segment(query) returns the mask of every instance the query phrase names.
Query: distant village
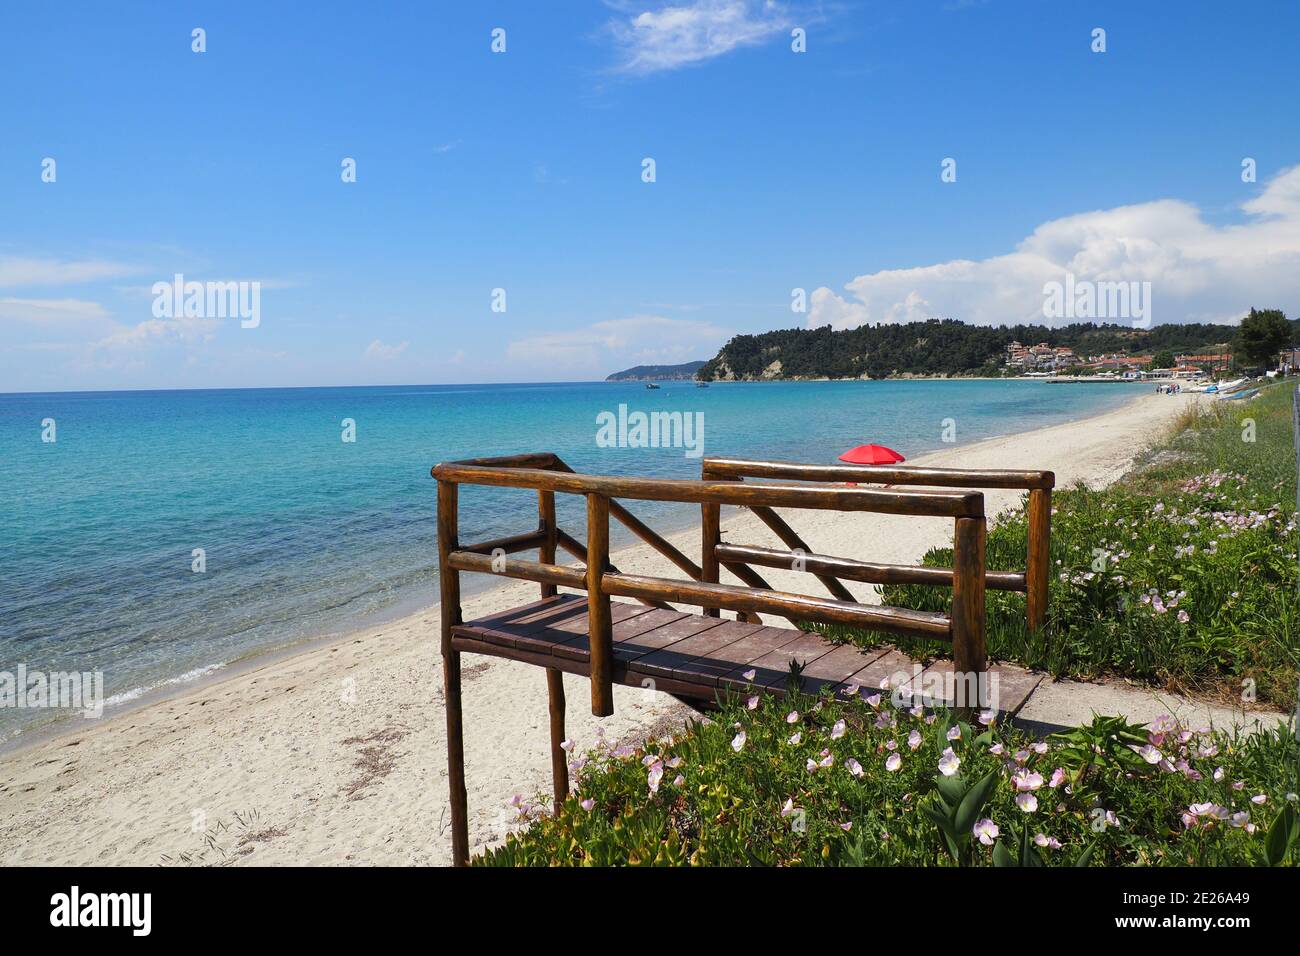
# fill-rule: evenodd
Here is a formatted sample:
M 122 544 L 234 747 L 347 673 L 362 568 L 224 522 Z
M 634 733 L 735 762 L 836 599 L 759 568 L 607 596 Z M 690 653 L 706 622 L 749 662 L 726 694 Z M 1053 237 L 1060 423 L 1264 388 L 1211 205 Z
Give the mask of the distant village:
M 1110 354 L 1079 356 L 1070 347 L 1053 347 L 1045 343 L 1029 346 L 1016 341 L 1007 345 L 1005 364 L 1008 370 L 1029 377 L 1048 377 L 1058 375 L 1098 375 L 1125 380 L 1170 379 L 1195 379 L 1224 372 L 1232 367 L 1233 356 L 1229 344 L 1215 345 L 1205 353 L 1174 354 L 1172 367 L 1155 367 L 1155 356 Z

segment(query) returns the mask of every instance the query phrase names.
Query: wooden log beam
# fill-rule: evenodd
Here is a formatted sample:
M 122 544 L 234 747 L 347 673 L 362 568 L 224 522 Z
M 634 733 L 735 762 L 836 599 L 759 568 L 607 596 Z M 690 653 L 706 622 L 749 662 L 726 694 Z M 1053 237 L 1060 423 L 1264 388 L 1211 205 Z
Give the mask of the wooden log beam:
M 597 493 L 587 494 L 587 562 L 586 583 L 588 595 L 590 671 L 592 715 L 599 717 L 610 716 L 614 713 L 612 688 L 613 670 L 612 623 L 609 595 L 603 588 L 603 582 L 608 576 L 605 571 L 608 555 L 609 533 L 609 503 L 607 498 Z
M 966 686 L 972 674 L 980 681 L 987 670 L 985 643 L 985 571 L 986 524 L 982 519 L 960 518 L 955 520 L 952 616 L 953 667 L 957 678 L 957 686 Z M 963 701 L 963 710 L 972 711 L 979 702 Z
M 443 463 L 432 469 L 436 478 L 468 484 L 540 489 L 566 493 L 649 500 L 798 508 L 942 517 L 982 517 L 984 512 L 983 494 L 975 491 L 950 492 L 811 487 L 804 485 L 746 484 L 738 482 L 583 475 L 531 468 L 504 468 Z
M 1050 571 L 1050 535 L 1052 494 L 1050 489 L 1035 489 L 1030 491 L 1027 509 L 1028 521 L 1027 568 L 1026 572 L 1027 592 L 1027 624 L 1030 631 L 1037 631 L 1045 625 L 1048 603 L 1048 578 Z
M 867 605 L 777 591 L 720 584 L 694 583 L 662 578 L 620 574 L 606 574 L 601 581 L 602 592 L 610 595 L 634 597 L 650 597 L 699 606 L 716 606 L 731 610 L 773 613 L 793 620 L 845 624 L 935 639 L 949 639 L 951 623 L 946 615 L 884 606 Z
M 487 554 L 499 549 L 508 554 L 523 551 L 537 549 L 543 547 L 546 541 L 546 533 L 540 528 L 535 531 L 501 537 L 472 544 L 459 545 L 458 550 Z
M 802 562 L 804 570 L 810 573 L 823 572 L 832 574 L 839 578 L 875 584 L 899 585 L 906 584 L 926 585 L 950 588 L 953 584 L 953 569 L 879 564 L 817 554 L 796 555 L 792 552 L 751 546 L 722 544 L 717 547 L 718 559 L 724 563 L 739 562 L 766 567 L 791 569 L 796 559 Z M 1024 592 L 1026 588 L 1026 575 L 1018 572 L 985 572 L 985 585 L 986 589 Z
M 1049 471 L 927 468 L 908 466 L 838 465 L 803 464 L 787 462 L 723 458 L 706 458 L 702 464 L 703 474 L 709 478 L 758 478 L 783 480 L 915 485 L 945 487 L 1019 489 L 1048 488 L 1054 487 L 1054 473 Z
M 538 490 L 538 506 L 539 526 L 543 539 L 539 546 L 539 563 L 555 564 L 558 541 L 558 529 L 556 517 L 556 506 L 554 492 Z M 554 584 L 544 582 L 540 586 L 540 595 L 543 599 L 557 595 L 557 590 Z

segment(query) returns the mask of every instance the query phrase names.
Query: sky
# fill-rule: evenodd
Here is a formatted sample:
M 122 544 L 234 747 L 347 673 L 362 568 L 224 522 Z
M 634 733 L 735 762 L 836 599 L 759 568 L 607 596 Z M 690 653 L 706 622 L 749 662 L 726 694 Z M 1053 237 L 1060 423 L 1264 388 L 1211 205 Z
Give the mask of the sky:
M 1288 2 L 1167 4 L 1022 0 L 923 0 L 855 3 L 742 0 L 487 2 L 121 3 L 4 4 L 0 33 L 0 391 L 596 380 L 628 365 L 708 359 L 731 335 L 780 328 L 949 317 L 986 325 L 1041 320 L 1046 280 L 1149 282 L 1153 321 L 1234 321 L 1252 306 L 1300 312 L 1300 104 L 1294 54 L 1300 5 Z M 161 288 L 178 274 L 190 283 L 245 283 L 259 295 L 256 322 L 202 308 L 169 312 Z

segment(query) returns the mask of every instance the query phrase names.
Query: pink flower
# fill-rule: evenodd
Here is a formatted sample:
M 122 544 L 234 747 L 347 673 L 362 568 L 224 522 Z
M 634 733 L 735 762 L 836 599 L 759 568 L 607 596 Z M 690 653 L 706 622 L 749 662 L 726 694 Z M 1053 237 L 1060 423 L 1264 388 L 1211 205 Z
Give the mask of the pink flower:
M 852 826 L 852 821 L 842 823 L 838 825 L 843 831 L 847 832 L 851 830 Z
M 562 741 L 560 745 L 561 749 L 567 752 L 571 752 L 575 748 L 575 743 L 572 739 Z
M 580 801 L 580 805 L 584 811 L 590 812 L 594 805 L 594 799 L 588 798 Z
M 1162 753 L 1150 744 L 1145 744 L 1138 752 L 1148 764 L 1155 765 L 1160 763 L 1164 758 Z
M 786 723 L 791 724 L 796 723 L 799 719 L 800 714 L 796 711 L 791 711 L 786 718 Z
M 794 807 L 792 798 L 789 798 L 781 809 L 780 814 L 782 818 L 788 817 L 796 812 L 796 808 Z
M 829 735 L 831 739 L 838 739 L 844 735 L 846 728 L 846 722 L 842 719 L 835 723 Z
M 1036 796 L 1030 792 L 1022 792 L 1017 794 L 1015 799 L 1018 807 L 1024 812 L 1029 813 L 1036 811 L 1038 807 L 1038 801 Z
M 892 753 L 885 759 L 885 767 L 888 772 L 897 772 L 901 767 L 902 762 L 901 757 L 898 753 Z
M 797 746 L 801 742 L 802 736 L 802 732 L 796 732 L 788 738 L 788 745 Z
M 758 695 L 755 695 L 748 698 L 746 705 L 747 709 L 752 711 L 757 708 L 760 699 Z
M 742 678 L 747 682 L 752 682 L 756 675 L 756 669 L 750 669 L 742 673 Z
M 879 707 L 881 700 L 880 694 L 872 694 L 866 698 L 866 702 L 874 709 Z
M 1186 624 L 1189 620 L 1189 616 L 1185 610 L 1179 610 L 1177 616 L 1177 620 L 1181 623 Z
M 1060 849 L 1062 844 L 1055 837 L 1049 837 L 1042 833 L 1034 834 L 1033 840 L 1036 845 L 1040 847 L 1046 847 L 1052 849 Z
M 1252 803 L 1259 805 L 1265 804 L 1267 800 L 1267 796 L 1264 794 L 1259 794 L 1250 798 Z
M 656 760 L 650 767 L 647 777 L 648 786 L 651 793 L 657 793 L 664 771 L 662 762 Z
M 996 824 L 990 818 L 984 818 L 975 823 L 973 827 L 973 832 L 978 838 L 981 844 L 988 846 L 992 845 L 998 836 L 1000 831 Z
M 996 711 L 990 709 L 982 711 L 978 716 L 978 720 L 981 725 L 988 726 L 994 723 L 996 716 Z
M 1015 772 L 1012 777 L 1012 781 L 1015 787 L 1018 792 L 1026 792 L 1036 790 L 1042 787 L 1044 782 L 1042 775 L 1036 772 L 1031 772 L 1026 768 L 1021 768 Z
M 1053 772 L 1049 781 L 1049 787 L 1054 789 L 1060 786 L 1066 779 L 1066 772 L 1061 768 L 1056 768 Z
M 844 763 L 849 772 L 855 777 L 861 777 L 863 774 L 863 770 L 860 763 L 854 758 L 851 757 L 846 759 Z
M 961 739 L 961 731 L 959 725 L 953 725 L 947 732 L 946 737 L 949 741 Z
M 950 746 L 944 750 L 938 763 L 938 768 L 944 776 L 951 776 L 956 773 L 960 765 L 960 760 L 954 753 Z
M 917 730 L 913 729 L 908 736 L 907 743 L 910 749 L 914 751 L 918 749 L 922 742 L 922 736 Z
M 680 788 L 685 782 L 685 779 L 683 775 L 678 774 L 672 782 L 672 786 Z
M 747 738 L 746 732 L 742 730 L 732 739 L 731 746 L 734 752 L 739 753 L 745 745 Z

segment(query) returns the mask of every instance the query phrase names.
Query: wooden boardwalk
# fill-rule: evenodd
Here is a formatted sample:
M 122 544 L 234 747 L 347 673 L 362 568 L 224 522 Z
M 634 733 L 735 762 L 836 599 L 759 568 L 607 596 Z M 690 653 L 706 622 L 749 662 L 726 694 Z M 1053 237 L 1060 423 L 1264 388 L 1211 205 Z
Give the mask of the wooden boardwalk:
M 612 601 L 614 682 L 635 687 L 646 686 L 695 700 L 712 701 L 725 691 L 744 692 L 756 687 L 775 694 L 787 691 L 792 659 L 802 664 L 800 691 L 813 694 L 829 688 L 834 694 L 854 685 L 869 693 L 884 688 L 888 679 L 902 673 L 909 678 L 901 689 L 909 699 L 915 664 L 912 659 L 892 648 L 866 648 L 833 644 L 820 634 L 729 620 L 674 610 Z M 564 594 L 548 598 L 452 627 L 452 646 L 457 651 L 503 657 L 589 677 L 588 605 L 585 596 Z M 1037 685 L 1042 676 L 1012 665 L 994 664 L 988 670 L 997 678 L 997 706 L 1002 714 L 1016 714 Z M 935 686 L 935 679 L 952 673 L 950 660 L 933 663 L 922 670 L 919 687 Z M 925 704 L 952 703 L 926 698 Z
M 589 678 L 593 716 L 614 713 L 613 684 L 655 689 L 704 708 L 727 692 L 785 694 L 796 671 L 803 692 L 888 689 L 910 703 L 955 706 L 968 713 L 978 706 L 1015 714 L 1040 680 L 1024 669 L 987 663 L 985 589 L 1025 592 L 1028 630 L 1039 630 L 1046 619 L 1052 473 L 1040 471 L 989 471 L 820 465 L 713 458 L 703 460 L 700 480 L 581 475 L 550 451 L 441 463 L 431 470 L 438 483 L 439 587 L 453 859 L 460 866 L 469 860 L 460 655 L 475 652 L 543 667 L 547 681 L 555 806 L 569 795 L 563 671 Z M 887 565 L 813 552 L 776 508 L 948 518 L 954 523 L 952 568 Z M 460 541 L 459 500 L 461 486 L 530 489 L 537 493 L 537 524 L 532 529 L 468 545 Z M 970 486 L 1026 489 L 1028 530 L 1024 570 L 987 571 L 984 495 Z M 489 574 L 538 582 L 541 600 L 473 621 L 463 621 L 460 574 Z M 616 499 L 681 502 L 701 508 L 701 545 L 698 563 L 645 524 Z M 953 657 L 922 669 L 896 650 L 834 644 L 821 634 L 796 629 L 809 624 L 835 624 L 866 631 L 945 641 Z M 622 573 L 610 560 L 610 519 L 619 521 L 673 564 L 687 579 Z M 951 595 L 947 614 L 858 602 L 843 580 L 874 584 L 910 584 L 947 589 Z M 750 508 L 786 549 L 723 543 L 719 521 L 723 505 Z M 754 566 L 804 571 L 827 589 L 829 598 L 773 589 Z M 557 526 L 556 494 L 582 496 L 586 503 L 586 544 Z M 779 615 L 795 628 L 767 626 L 760 614 Z M 556 563 L 561 548 L 578 559 L 581 568 Z M 742 586 L 720 583 L 723 568 L 742 581 Z M 681 604 L 702 609 L 700 614 L 676 610 Z M 536 550 L 536 561 L 516 556 Z

